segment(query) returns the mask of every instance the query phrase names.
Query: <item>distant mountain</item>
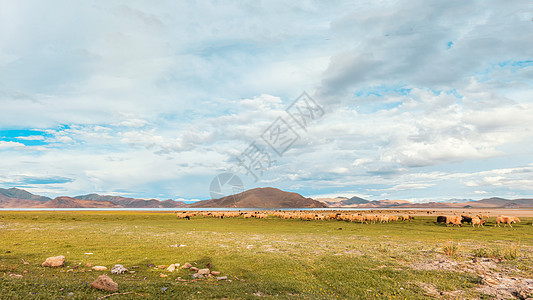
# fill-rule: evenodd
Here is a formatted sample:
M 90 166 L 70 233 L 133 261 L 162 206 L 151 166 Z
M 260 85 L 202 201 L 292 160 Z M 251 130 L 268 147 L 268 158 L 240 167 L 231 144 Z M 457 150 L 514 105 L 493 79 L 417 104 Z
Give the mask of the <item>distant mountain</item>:
M 24 190 L 15 188 L 5 189 L 0 189 L 0 208 L 90 208 L 175 208 L 184 207 L 188 205 L 181 201 L 174 201 L 170 199 L 165 201 L 161 201 L 154 199 L 149 200 L 141 199 L 128 198 L 117 196 L 101 196 L 97 194 L 92 194 L 74 197 L 61 196 L 54 199 L 49 198 L 32 194 Z
M 266 187 L 268 188 L 257 188 L 249 190 L 235 196 L 232 195 L 221 198 L 201 201 L 196 202 L 190 205 L 190 207 L 197 208 L 250 208 L 324 208 L 328 206 L 323 203 L 310 198 L 306 198 L 297 193 L 287 192 L 274 188 Z
M 5 197 L 14 199 L 25 200 L 37 201 L 44 202 L 52 200 L 52 199 L 47 197 L 35 195 L 25 190 L 16 188 L 12 188 L 6 189 L 0 188 L 0 195 L 2 195 Z
M 120 208 L 121 206 L 109 201 L 104 201 L 82 200 L 70 197 L 62 196 L 63 197 L 58 197 L 54 199 L 43 204 L 42 207 L 49 208 Z
M 328 207 L 355 207 L 361 204 L 365 204 L 370 202 L 371 201 L 355 196 L 351 198 L 344 197 L 328 198 L 321 198 L 315 200 L 325 203 Z
M 84 200 L 105 201 L 109 201 L 119 205 L 120 206 L 126 208 L 174 208 L 185 207 L 187 204 L 181 201 L 175 201 L 170 199 L 165 201 L 161 201 L 154 199 L 147 200 L 143 199 L 128 198 L 119 196 L 102 195 L 94 194 L 88 194 L 74 197 L 74 198 Z

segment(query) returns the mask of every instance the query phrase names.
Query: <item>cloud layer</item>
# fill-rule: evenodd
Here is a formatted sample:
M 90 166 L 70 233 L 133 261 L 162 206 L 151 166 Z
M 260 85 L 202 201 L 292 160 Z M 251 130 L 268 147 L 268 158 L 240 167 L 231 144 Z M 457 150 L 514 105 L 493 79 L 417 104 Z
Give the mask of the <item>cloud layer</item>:
M 272 186 L 309 195 L 362 195 L 370 199 L 397 198 L 416 200 L 487 197 L 533 197 L 532 181 L 533 91 L 533 5 L 528 1 L 499 2 L 427 1 L 333 2 L 306 1 L 295 4 L 249 1 L 230 4 L 215 2 L 164 2 L 154 5 L 125 1 L 70 4 L 61 0 L 43 3 L 8 1 L 0 3 L 0 186 L 19 186 L 44 195 L 75 195 L 88 192 L 109 193 L 140 197 L 208 199 L 210 180 L 224 171 L 237 172 L 247 187 Z M 324 108 L 325 114 L 303 129 L 284 111 L 305 90 Z M 260 136 L 278 117 L 285 119 L 299 138 L 282 156 L 277 155 Z M 270 155 L 271 163 L 256 180 L 236 160 L 254 142 Z

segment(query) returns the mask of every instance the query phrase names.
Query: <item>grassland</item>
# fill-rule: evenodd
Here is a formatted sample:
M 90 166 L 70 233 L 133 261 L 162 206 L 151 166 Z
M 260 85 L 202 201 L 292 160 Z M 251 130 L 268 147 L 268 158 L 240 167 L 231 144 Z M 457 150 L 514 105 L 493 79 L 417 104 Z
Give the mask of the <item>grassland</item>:
M 524 218 L 512 228 L 496 228 L 448 227 L 434 223 L 434 217 L 420 217 L 413 221 L 382 224 L 361 224 L 336 221 L 311 221 L 270 219 L 219 219 L 196 217 L 190 220 L 178 220 L 173 214 L 141 212 L 0 212 L 0 299 L 96 299 L 111 293 L 92 289 L 89 284 L 100 274 L 110 274 L 109 271 L 92 271 L 86 264 L 111 267 L 119 263 L 136 273 L 110 276 L 119 284 L 119 293 L 132 292 L 136 294 L 116 295 L 106 299 L 203 299 L 207 298 L 248 299 L 272 298 L 281 299 L 431 299 L 439 298 L 492 299 L 484 291 L 480 272 L 467 269 L 476 267 L 476 256 L 490 264 L 486 272 L 496 272 L 508 277 L 533 278 L 533 227 L 530 219 Z M 148 265 L 165 265 L 189 262 L 201 268 L 209 263 L 212 270 L 220 271 L 228 280 L 209 279 L 193 281 L 187 269 L 171 273 Z M 48 256 L 65 255 L 67 263 L 63 268 L 45 268 L 40 265 Z M 16 279 L 11 274 L 24 275 Z

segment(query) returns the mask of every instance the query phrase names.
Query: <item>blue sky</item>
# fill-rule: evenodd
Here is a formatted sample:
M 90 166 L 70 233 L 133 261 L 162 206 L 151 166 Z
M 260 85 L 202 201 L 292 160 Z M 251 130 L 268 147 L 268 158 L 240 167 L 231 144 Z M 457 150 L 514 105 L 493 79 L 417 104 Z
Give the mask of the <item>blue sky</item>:
M 280 1 L 241 1 L 222 3 L 218 1 L 160 1 L 156 4 L 140 1 L 89 1 L 74 3 L 67 1 L 1 1 L 0 12 L 0 187 L 17 187 L 48 196 L 96 193 L 160 199 L 208 199 L 211 180 L 220 173 L 231 172 L 241 177 L 246 188 L 271 186 L 313 197 L 358 196 L 373 199 L 443 200 L 452 198 L 477 199 L 494 196 L 512 198 L 533 197 L 533 4 L 529 1 L 300 1 L 287 4 Z M 324 113 L 301 128 L 285 110 L 305 91 L 322 107 Z M 286 121 L 296 139 L 280 157 L 261 136 L 279 118 Z M 264 168 L 254 178 L 238 161 L 254 141 L 261 150 Z

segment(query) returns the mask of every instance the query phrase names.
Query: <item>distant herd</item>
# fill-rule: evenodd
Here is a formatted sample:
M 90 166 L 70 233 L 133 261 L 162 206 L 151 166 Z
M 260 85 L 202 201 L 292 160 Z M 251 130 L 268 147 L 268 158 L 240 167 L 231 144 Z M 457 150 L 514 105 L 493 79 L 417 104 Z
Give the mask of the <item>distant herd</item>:
M 316 220 L 333 220 L 362 223 L 366 224 L 385 223 L 401 221 L 409 221 L 413 219 L 414 212 L 410 211 L 406 214 L 401 215 L 379 214 L 367 214 L 351 212 L 335 212 L 331 213 L 321 212 L 291 211 L 251 211 L 247 212 L 235 211 L 219 211 L 215 212 L 205 211 L 198 212 L 189 211 L 177 212 L 178 219 L 190 219 L 191 217 L 198 216 L 220 218 L 229 218 L 242 217 L 246 219 L 250 218 L 265 219 L 269 216 L 284 219 L 295 219 L 307 221 Z M 474 227 L 484 227 L 484 225 L 489 219 L 489 215 L 480 214 L 473 216 L 465 214 L 460 216 L 456 215 L 448 216 L 438 216 L 436 222 L 446 224 L 446 226 L 461 226 L 466 223 L 470 224 Z M 521 221 L 518 217 L 498 215 L 495 221 L 495 226 L 500 227 L 501 224 L 512 227 L 512 224 Z

